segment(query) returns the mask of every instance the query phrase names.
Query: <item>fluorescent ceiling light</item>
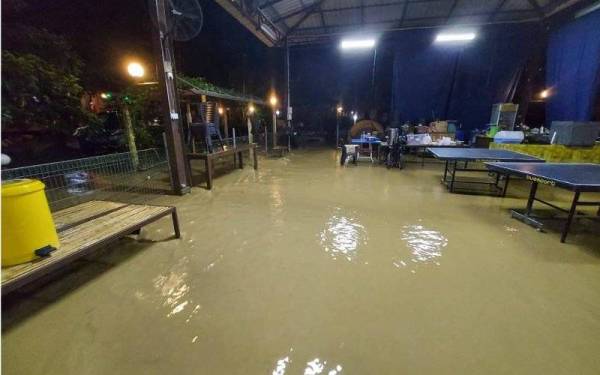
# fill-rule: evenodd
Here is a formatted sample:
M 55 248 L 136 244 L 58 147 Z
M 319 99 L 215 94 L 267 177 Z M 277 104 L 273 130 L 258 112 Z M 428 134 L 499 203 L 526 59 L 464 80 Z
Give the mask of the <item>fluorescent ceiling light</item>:
M 340 48 L 343 49 L 364 49 L 373 48 L 377 42 L 373 39 L 348 39 L 346 40 L 342 40 L 340 44 Z
M 435 41 L 438 42 L 445 42 L 466 41 L 470 41 L 476 38 L 476 34 L 472 32 L 468 32 L 470 33 L 441 33 L 437 35 Z

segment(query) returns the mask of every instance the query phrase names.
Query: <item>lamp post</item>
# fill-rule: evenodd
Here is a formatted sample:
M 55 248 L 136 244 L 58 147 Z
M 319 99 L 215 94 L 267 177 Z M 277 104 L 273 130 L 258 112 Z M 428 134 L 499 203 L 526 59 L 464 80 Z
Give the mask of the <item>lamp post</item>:
M 129 99 L 125 96 L 122 101 L 122 109 L 124 120 L 124 126 L 131 158 L 132 163 L 134 170 L 137 170 L 139 163 L 139 159 L 135 139 L 135 135 L 131 116 L 127 101 Z M 127 66 L 127 72 L 132 78 L 136 80 L 143 77 L 145 72 L 143 66 L 138 62 L 130 62 Z
M 272 145 L 273 149 L 276 147 L 277 143 L 277 136 L 276 138 L 277 128 L 276 123 L 277 119 L 277 115 L 276 115 L 278 100 L 277 96 L 273 93 L 270 97 L 269 101 L 271 105 L 272 109 Z
M 247 110 L 247 121 L 248 137 L 248 141 L 251 145 L 253 142 L 252 127 L 252 123 L 251 118 L 255 112 L 255 108 L 253 104 L 251 103 L 250 103 Z
M 343 110 L 343 108 L 340 104 L 336 109 L 336 148 L 340 146 L 339 143 L 339 133 L 340 119 L 340 115 L 341 117 Z

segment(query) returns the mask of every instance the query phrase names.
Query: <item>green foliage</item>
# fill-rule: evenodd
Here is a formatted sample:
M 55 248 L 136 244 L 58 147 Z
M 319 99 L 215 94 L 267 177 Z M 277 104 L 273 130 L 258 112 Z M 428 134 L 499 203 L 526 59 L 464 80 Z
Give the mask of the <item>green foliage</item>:
M 94 121 L 94 116 L 81 109 L 80 97 L 82 92 L 78 77 L 65 71 L 33 54 L 25 54 L 2 51 L 2 118 L 5 125 L 29 128 L 34 127 L 48 127 L 55 130 L 71 131 L 76 128 L 79 124 Z
M 67 42 L 62 38 L 46 31 L 24 26 L 7 29 L 7 36 L 3 35 L 2 66 L 2 119 L 5 126 L 28 128 L 37 127 L 42 128 L 46 127 L 59 132 L 70 132 L 80 125 L 97 121 L 94 115 L 82 109 L 80 100 L 83 90 L 80 84 L 79 75 L 83 66 L 82 60 L 73 52 Z
M 257 99 L 248 95 L 244 95 L 237 92 L 235 90 L 223 88 L 219 86 L 213 84 L 207 81 L 201 77 L 194 77 L 186 76 L 182 74 L 178 74 L 177 77 L 179 78 L 177 81 L 178 88 L 183 89 L 187 89 L 196 88 L 214 93 L 228 95 L 240 98 Z
M 159 88 L 157 85 L 145 85 L 143 86 L 132 86 L 128 88 L 122 93 L 118 99 L 122 105 L 127 105 L 131 115 L 137 145 L 141 148 L 154 147 L 161 143 L 162 139 L 161 134 L 163 132 L 162 123 L 163 118 L 162 109 L 160 101 Z

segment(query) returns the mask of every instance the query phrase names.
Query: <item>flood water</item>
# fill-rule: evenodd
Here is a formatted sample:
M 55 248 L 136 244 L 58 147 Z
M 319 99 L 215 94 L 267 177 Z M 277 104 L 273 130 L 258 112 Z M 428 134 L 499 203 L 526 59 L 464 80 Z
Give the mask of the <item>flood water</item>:
M 405 170 L 389 169 L 368 163 L 340 168 L 334 150 L 296 152 L 282 159 L 261 160 L 258 172 L 249 167 L 216 178 L 212 192 L 198 187 L 185 197 L 165 197 L 162 203 L 177 205 L 183 239 L 173 240 L 171 222 L 166 218 L 143 229 L 139 242 L 129 238 L 56 274 L 46 283 L 5 298 L 3 308 L 2 369 L 5 374 L 491 374 L 600 374 L 600 232 L 598 224 L 575 224 L 566 244 L 560 244 L 558 232 L 541 233 L 509 216 L 508 208 L 524 208 L 528 184 L 514 182 L 507 198 L 449 194 L 439 182 L 443 168 L 440 164 L 408 164 Z M 557 189 L 541 187 L 540 196 L 565 204 L 571 197 Z

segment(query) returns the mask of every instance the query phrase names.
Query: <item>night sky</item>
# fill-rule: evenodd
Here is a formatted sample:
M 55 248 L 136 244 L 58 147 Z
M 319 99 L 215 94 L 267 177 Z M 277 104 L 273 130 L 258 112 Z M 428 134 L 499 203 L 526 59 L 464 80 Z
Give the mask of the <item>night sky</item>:
M 82 77 L 85 90 L 118 90 L 129 83 L 124 66 L 126 61 L 136 59 L 148 63 L 152 70 L 153 54 L 151 35 L 152 24 L 148 12 L 148 3 L 144 0 L 62 0 L 44 1 L 22 0 L 2 0 L 4 28 L 12 23 L 29 24 L 65 36 L 86 63 Z M 291 49 L 291 92 L 295 119 L 317 127 L 326 126 L 318 123 L 321 115 L 331 114 L 337 103 L 342 102 L 346 108 L 364 111 L 372 104 L 384 111 L 388 111 L 391 76 L 391 60 L 384 48 L 377 52 L 375 81 L 372 80 L 373 52 L 354 55 L 341 54 L 335 41 L 329 44 L 295 47 Z M 282 48 L 268 48 L 212 0 L 201 0 L 204 16 L 204 25 L 200 34 L 192 41 L 175 43 L 175 54 L 178 70 L 187 75 L 203 77 L 215 84 L 265 98 L 271 89 L 275 89 L 282 98 L 284 90 L 284 52 Z

